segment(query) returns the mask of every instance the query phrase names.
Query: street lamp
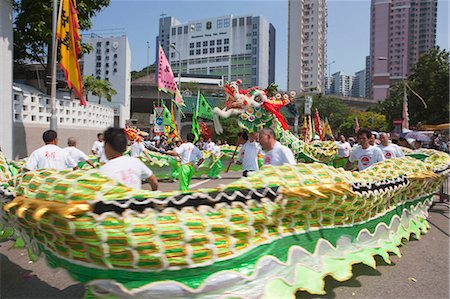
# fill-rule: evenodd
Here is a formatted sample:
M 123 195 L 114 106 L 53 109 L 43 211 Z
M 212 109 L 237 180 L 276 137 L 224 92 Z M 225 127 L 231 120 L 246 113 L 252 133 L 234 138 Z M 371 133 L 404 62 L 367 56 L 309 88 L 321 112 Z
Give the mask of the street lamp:
M 169 45 L 178 55 L 179 62 L 178 73 L 178 88 L 181 95 L 181 55 L 179 51 L 176 47 L 174 43 L 172 43 Z M 181 129 L 180 126 L 180 120 L 181 116 L 180 113 L 180 109 L 177 107 L 175 107 L 175 114 L 178 136 L 180 136 Z
M 149 63 L 149 51 L 150 47 L 149 45 L 149 41 L 145 42 L 147 43 L 147 78 L 149 75 L 150 66 Z

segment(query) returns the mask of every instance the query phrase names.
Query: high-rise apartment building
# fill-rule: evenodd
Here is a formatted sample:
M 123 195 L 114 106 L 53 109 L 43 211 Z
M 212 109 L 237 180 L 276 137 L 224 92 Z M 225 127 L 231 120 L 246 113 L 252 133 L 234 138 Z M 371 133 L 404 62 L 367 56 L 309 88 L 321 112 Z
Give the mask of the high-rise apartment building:
M 83 76 L 92 76 L 98 79 L 106 80 L 111 82 L 112 88 L 116 90 L 117 94 L 113 96 L 111 102 L 107 101 L 106 99 L 102 99 L 101 104 L 109 106 L 114 108 L 115 119 L 114 122 L 115 126 L 124 127 L 127 120 L 130 120 L 131 100 L 131 54 L 127 36 L 121 36 L 103 37 L 93 34 L 87 36 L 83 36 L 83 42 L 90 44 L 93 48 L 92 52 L 83 56 Z M 93 101 L 98 103 L 98 98 L 89 94 L 89 101 Z
M 326 0 L 289 0 L 288 43 L 288 89 L 297 91 L 298 92 L 314 90 L 318 92 L 324 92 L 325 85 L 326 47 L 327 13 Z
M 339 71 L 331 75 L 331 82 L 330 93 L 335 95 L 346 96 L 344 97 L 352 96 L 352 89 L 355 78 L 355 76 L 353 75 L 346 75 Z
M 244 87 L 258 86 L 264 87 L 275 81 L 275 28 L 262 16 L 245 15 L 241 16 L 228 15 L 182 23 L 173 17 L 162 17 L 159 22 L 159 33 L 156 44 L 160 43 L 170 62 L 173 72 L 178 73 L 181 59 L 181 73 L 196 74 L 218 75 L 223 76 L 225 81 L 233 81 L 240 78 Z
M 351 95 L 352 97 L 365 98 L 366 96 L 366 70 L 364 69 L 355 73 L 354 79 L 351 90 Z
M 383 100 L 388 96 L 389 87 L 392 82 L 400 79 L 408 74 L 412 65 L 418 61 L 420 55 L 427 51 L 435 46 L 436 32 L 437 0 L 372 0 L 371 5 L 371 33 L 370 46 L 371 78 L 371 94 L 373 99 L 378 100 Z

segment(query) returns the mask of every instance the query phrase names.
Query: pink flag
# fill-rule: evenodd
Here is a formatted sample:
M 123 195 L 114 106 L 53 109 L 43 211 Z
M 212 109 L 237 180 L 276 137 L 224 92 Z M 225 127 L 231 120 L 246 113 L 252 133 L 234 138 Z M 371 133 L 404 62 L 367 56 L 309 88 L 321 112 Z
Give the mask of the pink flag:
M 171 67 L 161 46 L 159 46 L 158 69 L 158 90 L 168 93 L 175 94 L 175 102 L 179 105 L 184 105 L 181 94 L 178 89 L 174 77 Z

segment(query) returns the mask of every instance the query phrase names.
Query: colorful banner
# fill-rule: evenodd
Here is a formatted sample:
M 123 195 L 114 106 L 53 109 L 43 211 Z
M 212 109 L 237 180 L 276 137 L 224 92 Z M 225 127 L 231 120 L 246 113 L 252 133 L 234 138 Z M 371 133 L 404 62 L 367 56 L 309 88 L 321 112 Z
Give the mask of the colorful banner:
M 60 66 L 64 73 L 69 89 L 73 89 L 74 93 L 80 100 L 80 105 L 85 106 L 86 102 L 83 95 L 83 90 L 81 74 L 78 60 L 80 53 L 80 42 L 78 18 L 75 0 L 62 0 L 62 8 L 60 17 L 58 21 L 57 30 L 57 37 L 59 41 L 60 49 Z
M 158 69 L 158 90 L 175 95 L 175 103 L 178 105 L 184 105 L 184 103 L 181 94 L 178 89 L 174 77 L 171 67 L 163 50 L 161 46 L 159 46 Z

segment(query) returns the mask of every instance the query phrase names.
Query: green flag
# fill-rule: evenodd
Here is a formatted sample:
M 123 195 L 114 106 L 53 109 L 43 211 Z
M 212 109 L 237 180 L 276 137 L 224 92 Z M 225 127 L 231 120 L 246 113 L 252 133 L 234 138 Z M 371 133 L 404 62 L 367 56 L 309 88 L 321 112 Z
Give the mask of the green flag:
M 171 113 L 165 105 L 163 105 L 163 109 L 164 109 L 162 114 L 163 124 L 165 126 L 169 126 L 171 129 L 172 132 L 175 129 L 174 124 L 172 120 L 172 116 Z
M 201 93 L 199 91 L 198 95 L 197 104 L 198 102 L 197 113 L 198 113 L 197 116 L 204 119 L 213 120 L 213 111 L 211 107 L 207 101 Z
M 200 135 L 200 129 L 197 118 L 197 114 L 195 110 L 193 113 L 192 120 L 192 132 L 194 135 L 195 136 L 193 144 L 194 143 L 199 139 Z

